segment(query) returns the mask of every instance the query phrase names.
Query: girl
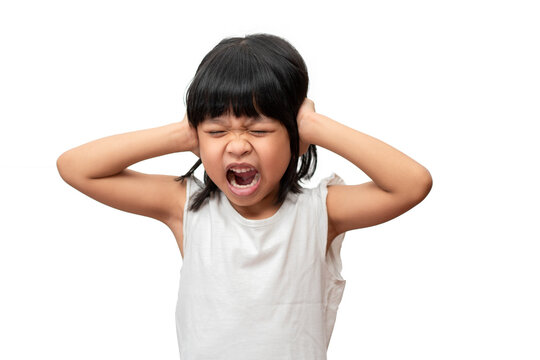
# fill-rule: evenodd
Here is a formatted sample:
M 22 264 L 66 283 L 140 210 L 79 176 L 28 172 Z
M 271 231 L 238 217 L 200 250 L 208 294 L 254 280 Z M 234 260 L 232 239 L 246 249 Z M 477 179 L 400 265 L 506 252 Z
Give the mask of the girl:
M 177 334 L 181 360 L 221 359 L 234 360 L 277 359 L 324 360 L 346 281 L 341 276 L 340 251 L 345 232 L 382 223 L 399 216 L 423 200 L 431 189 L 432 179 L 426 168 L 389 145 L 316 112 L 313 101 L 307 99 L 308 75 L 303 59 L 292 45 L 282 38 L 266 34 L 255 34 L 240 38 L 225 38 L 204 57 L 187 92 L 187 110 L 183 121 L 154 128 L 105 137 L 67 151 L 58 158 L 57 165 L 61 177 L 74 188 L 103 203 L 118 209 L 154 218 L 166 224 L 174 234 L 183 258 L 176 314 Z M 316 146 L 321 146 L 345 158 L 366 173 L 373 181 L 348 186 L 334 173 L 312 189 L 302 188 L 299 182 L 312 176 L 316 167 Z M 149 158 L 182 151 L 192 151 L 200 158 L 187 174 L 180 177 L 145 174 L 128 169 L 130 165 Z M 193 172 L 202 163 L 204 170 L 204 184 L 194 176 Z

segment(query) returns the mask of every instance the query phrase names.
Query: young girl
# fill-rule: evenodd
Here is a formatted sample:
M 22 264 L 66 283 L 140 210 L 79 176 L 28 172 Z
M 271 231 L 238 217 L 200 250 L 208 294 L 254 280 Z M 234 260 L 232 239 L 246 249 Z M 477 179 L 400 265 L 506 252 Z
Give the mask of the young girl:
M 105 137 L 66 151 L 57 160 L 58 172 L 68 184 L 98 201 L 121 210 L 155 218 L 168 226 L 176 238 L 183 260 L 176 313 L 177 334 L 181 360 L 221 359 L 225 360 L 323 360 L 326 354 L 345 284 L 341 274 L 340 251 L 345 232 L 382 223 L 399 216 L 423 200 L 430 191 L 432 182 L 430 174 L 422 165 L 385 143 L 316 112 L 313 101 L 307 99 L 308 73 L 303 60 L 294 47 L 282 38 L 266 34 L 224 39 L 204 57 L 187 92 L 187 113 L 182 121 L 154 128 Z M 366 173 L 373 181 L 348 186 L 334 173 L 312 189 L 300 187 L 299 182 L 312 176 L 316 167 L 316 146 L 321 146 L 345 158 Z M 128 169 L 130 165 L 149 158 L 190 150 L 200 158 L 187 174 L 181 177 L 145 174 Z M 204 169 L 204 183 L 194 177 L 193 172 L 202 162 Z

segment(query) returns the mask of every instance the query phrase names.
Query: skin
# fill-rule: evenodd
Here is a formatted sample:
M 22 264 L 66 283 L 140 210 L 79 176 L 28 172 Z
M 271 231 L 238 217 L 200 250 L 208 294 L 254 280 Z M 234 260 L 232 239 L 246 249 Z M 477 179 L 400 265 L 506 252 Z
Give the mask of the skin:
M 370 177 L 372 181 L 356 185 L 334 185 L 328 187 L 327 203 L 328 223 L 328 235 L 327 250 L 336 236 L 350 230 L 376 225 L 392 219 L 406 212 L 424 199 L 432 188 L 432 179 L 428 170 L 410 157 L 380 140 L 344 125 L 328 117 L 316 112 L 314 102 L 306 97 L 298 113 L 297 120 L 300 137 L 300 154 L 305 153 L 310 143 L 323 147 L 347 159 Z M 269 206 L 269 202 L 265 201 L 256 208 L 260 217 L 268 217 L 263 214 L 273 214 L 276 209 Z M 251 206 L 257 206 L 253 203 L 245 204 Z M 196 147 L 192 151 L 198 151 Z M 205 142 L 204 147 L 209 144 Z
M 256 120 L 246 117 L 238 118 L 230 114 L 203 121 L 197 128 L 198 144 L 198 150 L 205 169 L 208 175 L 229 200 L 238 213 L 249 219 L 262 219 L 272 216 L 280 206 L 274 205 L 279 189 L 279 182 L 286 170 L 291 158 L 289 138 L 286 128 L 277 120 L 263 116 Z M 233 163 L 248 163 L 252 165 L 258 170 L 261 177 L 259 185 L 255 192 L 247 196 L 238 195 L 229 190 L 226 167 Z
M 288 133 L 278 123 L 272 122 L 264 124 L 265 129 L 257 129 L 244 118 L 225 117 L 220 125 L 224 127 L 224 136 L 215 138 L 205 132 L 205 124 L 201 124 L 198 129 L 192 129 L 186 115 L 182 121 L 157 127 L 108 136 L 80 145 L 61 154 L 56 163 L 61 177 L 70 185 L 93 199 L 117 209 L 157 219 L 168 226 L 173 233 L 183 257 L 183 213 L 186 200 L 186 182 L 176 182 L 177 175 L 147 174 L 128 169 L 129 166 L 143 160 L 172 153 L 190 151 L 201 158 L 208 173 L 225 194 L 236 210 L 246 218 L 257 219 L 270 217 L 278 209 L 271 203 L 277 193 L 277 183 L 284 172 L 290 156 Z M 342 156 L 366 174 L 372 181 L 354 185 L 329 185 L 327 194 L 328 232 L 327 250 L 335 236 L 347 231 L 376 225 L 392 219 L 406 212 L 424 199 L 431 190 L 433 180 L 428 170 L 417 162 L 388 144 L 316 112 L 313 101 L 306 98 L 298 113 L 297 121 L 300 137 L 300 152 L 304 154 L 309 144 L 314 144 Z M 262 174 L 261 187 L 252 196 L 240 198 L 230 192 L 226 184 L 225 169 L 230 162 L 249 162 L 258 168 Z M 254 134 L 255 130 L 270 130 L 270 133 L 259 137 Z
M 347 159 L 373 180 L 359 185 L 336 185 L 328 187 L 327 203 L 328 221 L 328 248 L 335 236 L 350 230 L 372 226 L 388 221 L 404 213 L 422 201 L 430 191 L 432 186 L 432 179 L 428 170 L 410 157 L 380 140 L 344 125 L 326 116 L 316 112 L 313 101 L 306 98 L 298 114 L 298 125 L 302 144 L 314 144 L 325 148 Z

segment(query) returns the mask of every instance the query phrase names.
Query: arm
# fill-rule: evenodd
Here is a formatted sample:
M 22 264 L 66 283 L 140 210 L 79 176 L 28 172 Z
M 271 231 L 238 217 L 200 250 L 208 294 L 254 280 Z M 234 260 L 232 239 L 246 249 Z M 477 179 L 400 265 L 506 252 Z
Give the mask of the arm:
M 179 206 L 183 207 L 185 200 L 185 185 L 174 181 L 175 176 L 143 174 L 126 168 L 131 165 L 140 161 L 174 152 L 191 151 L 198 155 L 198 144 L 195 130 L 190 127 L 185 116 L 184 121 L 149 129 L 135 131 L 106 137 L 78 146 L 63 153 L 57 160 L 57 167 L 61 176 L 68 184 L 92 198 L 105 204 L 122 210 L 154 218 L 166 223 L 173 215 L 178 213 Z
M 430 191 L 432 184 L 432 179 L 428 170 L 411 158 L 387 144 L 375 138 L 346 126 L 328 117 L 315 112 L 314 103 L 307 98 L 298 114 L 298 122 L 301 138 L 305 148 L 305 144 L 313 144 L 321 146 L 347 159 L 370 177 L 373 181 L 358 185 L 337 185 L 328 187 L 327 205 L 329 220 L 329 232 L 334 236 L 349 230 L 376 225 L 394 218 L 409 210 L 424 199 Z

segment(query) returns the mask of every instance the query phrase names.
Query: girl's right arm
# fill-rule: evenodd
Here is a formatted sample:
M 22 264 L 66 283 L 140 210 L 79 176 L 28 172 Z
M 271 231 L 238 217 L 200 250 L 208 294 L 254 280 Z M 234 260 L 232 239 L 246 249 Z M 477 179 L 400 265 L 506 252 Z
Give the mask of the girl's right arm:
M 176 152 L 191 151 L 198 156 L 198 140 L 196 130 L 190 127 L 186 115 L 182 121 L 158 127 L 109 136 L 78 146 L 63 153 L 57 160 L 57 167 L 61 177 L 70 185 L 93 199 L 117 209 L 157 219 L 170 227 L 172 222 L 181 221 L 186 197 L 186 183 L 173 180 L 178 176 L 146 174 L 127 169 L 128 166 L 143 160 Z

